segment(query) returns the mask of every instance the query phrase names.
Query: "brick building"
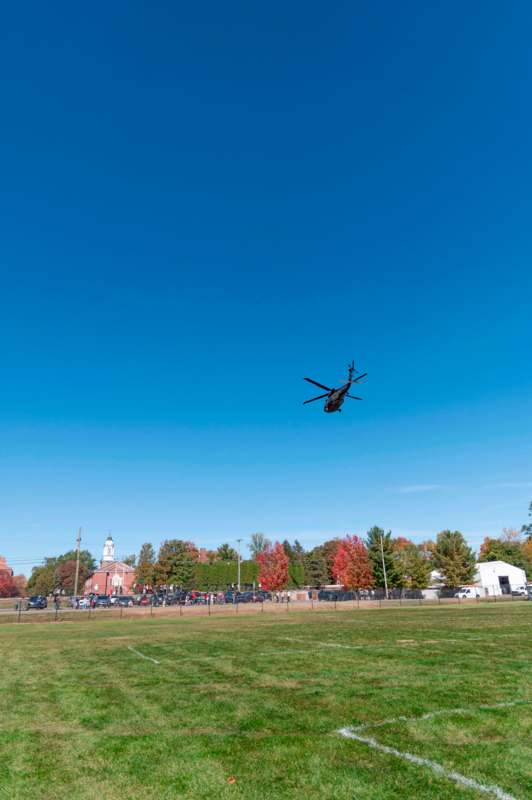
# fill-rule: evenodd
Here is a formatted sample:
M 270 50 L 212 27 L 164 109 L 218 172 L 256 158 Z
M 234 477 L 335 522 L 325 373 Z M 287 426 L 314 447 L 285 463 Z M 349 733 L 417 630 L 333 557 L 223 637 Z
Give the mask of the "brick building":
M 97 594 L 132 594 L 136 579 L 136 572 L 134 568 L 117 559 L 116 561 L 115 552 L 115 545 L 111 536 L 109 535 L 104 544 L 102 557 L 99 568 L 86 580 L 84 590 L 86 594 L 93 592 Z

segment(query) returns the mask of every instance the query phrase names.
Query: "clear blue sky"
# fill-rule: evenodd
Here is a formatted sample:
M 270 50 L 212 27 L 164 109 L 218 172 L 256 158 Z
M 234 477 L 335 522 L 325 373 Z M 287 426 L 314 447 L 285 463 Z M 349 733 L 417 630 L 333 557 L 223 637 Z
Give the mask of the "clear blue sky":
M 2 106 L 0 216 L 2 387 L 0 395 L 0 554 L 28 562 L 69 548 L 82 524 L 85 545 L 98 554 L 109 529 L 121 554 L 138 550 L 142 541 L 184 536 L 208 547 L 258 531 L 312 545 L 328 535 L 363 532 L 374 523 L 419 540 L 448 527 L 462 529 L 476 547 L 483 536 L 524 522 L 532 490 L 532 312 L 530 3 L 312 2 L 145 3 L 12 3 L 3 17 L 0 99 Z M 369 374 L 361 403 L 352 402 L 342 414 L 325 415 L 320 404 L 301 406 L 314 391 L 301 380 L 305 374 L 336 386 L 352 357 Z

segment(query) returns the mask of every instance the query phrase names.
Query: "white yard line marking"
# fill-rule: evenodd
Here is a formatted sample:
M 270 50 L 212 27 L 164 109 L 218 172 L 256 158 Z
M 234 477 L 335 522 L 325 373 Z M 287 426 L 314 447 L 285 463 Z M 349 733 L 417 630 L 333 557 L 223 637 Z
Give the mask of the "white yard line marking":
M 346 649 L 361 649 L 365 647 L 372 647 L 375 646 L 371 644 L 357 645 L 351 645 L 338 643 L 328 642 L 320 642 L 310 641 L 300 638 L 287 637 L 283 637 L 285 641 L 295 642 L 308 644 L 312 648 L 317 646 L 322 647 L 326 647 Z
M 403 715 L 394 718 L 390 718 L 379 721 L 367 723 L 344 729 L 359 733 L 370 728 L 380 727 L 403 722 L 413 722 L 427 720 L 441 716 L 464 715 L 470 714 L 479 711 L 488 711 L 514 707 L 520 705 L 528 705 L 532 704 L 532 700 L 517 700 L 488 705 L 482 705 L 468 708 L 466 707 L 450 709 L 444 709 L 430 712 L 417 716 L 412 716 L 408 717 Z
M 142 653 L 131 646 L 128 646 L 128 650 L 129 650 L 135 654 L 143 659 L 147 660 L 159 665 L 160 663 L 159 661 L 143 654 Z
M 486 794 L 494 796 L 500 800 L 518 800 L 514 796 L 505 792 L 499 787 L 495 785 L 483 784 L 454 771 L 449 771 L 436 762 L 415 755 L 405 751 L 400 751 L 394 748 L 378 743 L 374 738 L 363 736 L 348 728 L 343 728 L 337 732 L 344 737 L 358 741 L 378 751 L 409 762 L 416 765 L 428 768 L 438 775 L 452 781 L 461 786 Z

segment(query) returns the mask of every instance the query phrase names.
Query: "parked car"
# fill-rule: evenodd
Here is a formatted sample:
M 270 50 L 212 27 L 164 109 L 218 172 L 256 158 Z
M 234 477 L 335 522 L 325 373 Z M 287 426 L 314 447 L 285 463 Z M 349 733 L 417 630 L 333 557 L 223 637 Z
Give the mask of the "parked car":
M 518 587 L 513 587 L 511 591 L 512 596 L 516 596 L 527 597 L 528 592 L 527 591 L 527 587 L 525 586 L 516 586 Z
M 31 596 L 28 598 L 27 607 L 29 609 L 42 609 L 47 608 L 48 603 L 46 596 L 37 595 L 39 596 Z
M 134 600 L 134 604 L 141 606 L 149 606 L 151 603 L 151 599 L 152 595 L 144 594 L 140 595 L 135 596 Z
M 111 607 L 111 602 L 109 596 L 105 595 L 98 595 L 94 601 L 94 608 L 102 607 L 100 608 L 107 607 Z
M 91 599 L 88 597 L 81 597 L 79 601 L 79 606 L 77 606 L 81 609 L 86 609 L 91 607 Z
M 116 601 L 116 605 L 122 607 L 129 607 L 133 606 L 133 599 L 131 596 L 121 595 L 119 596 L 118 596 Z
M 463 587 L 457 591 L 456 596 L 461 599 L 473 599 L 481 597 L 480 589 L 477 587 Z

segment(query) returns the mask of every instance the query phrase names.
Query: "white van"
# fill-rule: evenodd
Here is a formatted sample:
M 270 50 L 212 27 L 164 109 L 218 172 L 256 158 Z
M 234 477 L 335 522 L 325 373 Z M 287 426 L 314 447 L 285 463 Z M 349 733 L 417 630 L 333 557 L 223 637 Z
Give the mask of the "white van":
M 456 594 L 457 597 L 463 599 L 475 599 L 481 597 L 481 593 L 479 587 L 462 587 Z

